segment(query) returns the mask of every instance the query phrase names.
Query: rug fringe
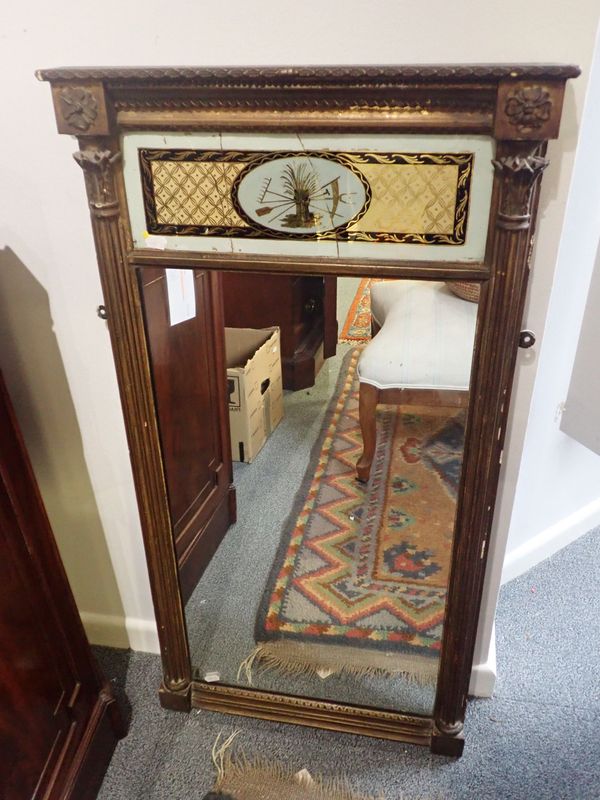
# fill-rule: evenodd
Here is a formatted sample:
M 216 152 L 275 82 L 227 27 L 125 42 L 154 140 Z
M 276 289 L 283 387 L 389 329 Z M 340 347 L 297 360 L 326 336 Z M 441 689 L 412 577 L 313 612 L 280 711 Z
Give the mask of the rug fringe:
M 328 779 L 318 775 L 313 777 L 305 769 L 297 772 L 279 762 L 255 756 L 250 757 L 244 750 L 238 750 L 233 754 L 231 744 L 241 731 L 237 730 L 221 742 L 221 732 L 217 737 L 213 746 L 213 762 L 217 770 L 217 777 L 214 788 L 215 792 L 231 793 L 233 797 L 238 797 L 240 793 L 253 787 L 260 787 L 261 791 L 260 797 L 288 797 L 293 793 L 293 797 L 305 797 L 309 800 L 386 800 L 382 795 L 360 795 L 354 791 L 345 777 L 337 776 Z M 280 785 L 271 786 L 267 782 Z
M 249 686 L 252 686 L 252 669 L 257 659 L 260 661 L 263 650 L 263 645 L 257 645 L 247 658 L 242 661 L 238 669 L 237 676 L 237 680 L 241 681 L 243 673 Z
M 217 773 L 217 783 L 224 778 L 227 761 L 229 757 L 229 752 L 234 740 L 239 734 L 241 730 L 236 730 L 221 742 L 222 732 L 218 734 L 213 745 L 211 754 L 213 763 Z
M 255 666 L 268 670 L 273 670 L 296 676 L 307 675 L 326 679 L 329 675 L 345 673 L 357 677 L 379 676 L 400 677 L 407 681 L 423 685 L 434 684 L 437 678 L 438 666 L 438 659 L 425 657 L 324 644 L 307 644 L 284 641 L 259 643 L 250 654 L 240 665 L 237 676 L 239 681 L 244 674 L 248 685 L 252 685 L 252 671 Z

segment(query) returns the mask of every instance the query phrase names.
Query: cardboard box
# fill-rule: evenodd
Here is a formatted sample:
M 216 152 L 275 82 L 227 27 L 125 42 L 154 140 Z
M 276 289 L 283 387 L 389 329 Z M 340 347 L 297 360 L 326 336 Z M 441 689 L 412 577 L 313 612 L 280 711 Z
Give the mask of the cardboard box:
M 225 328 L 226 357 L 232 456 L 232 460 L 251 463 L 260 451 L 268 437 L 283 418 L 283 395 L 280 348 L 280 332 L 278 327 L 261 329 Z

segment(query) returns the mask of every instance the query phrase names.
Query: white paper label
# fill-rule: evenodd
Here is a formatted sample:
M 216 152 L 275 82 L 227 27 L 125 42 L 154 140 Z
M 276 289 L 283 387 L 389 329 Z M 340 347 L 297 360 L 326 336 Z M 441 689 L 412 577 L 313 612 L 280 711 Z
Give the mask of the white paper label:
M 296 782 L 302 786 L 310 786 L 315 783 L 309 771 L 305 767 L 294 775 Z
M 196 314 L 196 306 L 194 286 L 194 274 L 192 270 L 170 269 L 166 270 L 167 287 L 170 321 L 170 325 L 172 326 L 190 319 L 194 318 Z
M 323 680 L 324 680 L 334 673 L 334 670 L 328 668 L 322 667 L 318 669 L 317 668 L 316 672 L 319 677 Z
M 208 683 L 220 682 L 220 675 L 218 672 L 212 671 L 214 672 L 207 672 L 204 676 L 204 681 Z
M 151 249 L 165 250 L 167 246 L 167 240 L 166 236 L 159 236 L 148 234 L 147 231 L 144 235 L 144 246 Z

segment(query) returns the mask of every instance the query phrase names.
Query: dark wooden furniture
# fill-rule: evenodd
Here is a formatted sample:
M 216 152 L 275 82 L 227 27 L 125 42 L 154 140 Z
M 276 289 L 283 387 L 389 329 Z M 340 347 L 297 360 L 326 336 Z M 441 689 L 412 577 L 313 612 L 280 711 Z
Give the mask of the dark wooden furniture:
M 72 595 L 3 381 L 0 375 L 0 753 L 0 794 L 4 800 L 29 800 L 33 798 L 87 800 L 95 797 L 117 741 L 124 732 L 120 715 L 110 686 L 102 677 L 91 653 Z
M 196 307 L 194 317 L 172 326 L 170 322 L 165 270 L 153 269 L 140 274 L 150 359 L 169 501 L 183 600 L 187 600 L 230 524 L 235 521 L 236 507 L 233 482 L 227 401 L 225 391 L 225 374 L 224 333 L 219 272 L 194 271 Z
M 61 68 L 39 71 L 38 77 L 51 83 L 59 132 L 78 137 L 81 150 L 75 156 L 84 172 L 146 548 L 163 660 L 162 704 L 183 710 L 194 706 L 430 745 L 434 752 L 458 756 L 463 750 L 463 729 L 486 562 L 527 282 L 540 179 L 549 162 L 545 155 L 548 140 L 558 137 L 565 83 L 579 74 L 579 68 L 566 65 L 466 65 L 258 68 Z M 208 684 L 194 677 L 179 585 L 178 562 L 172 530 L 159 431 L 136 273 L 148 267 L 169 267 L 298 275 L 344 275 L 479 282 L 481 288 L 464 453 L 435 704 L 432 714 L 423 716 L 217 684 Z M 354 257 L 340 243 L 337 257 L 312 254 L 277 256 L 249 252 L 181 250 L 161 251 L 142 244 L 134 250 L 121 161 L 122 134 L 141 131 L 319 132 L 335 138 L 341 133 L 445 134 L 486 137 L 493 142 L 491 203 L 479 228 L 487 244 L 476 259 L 441 259 L 414 258 Z
M 281 331 L 282 376 L 284 389 L 297 390 L 314 385 L 315 378 L 325 359 L 335 355 L 337 346 L 336 291 L 336 277 L 285 276 L 270 276 L 223 273 L 223 290 L 225 321 L 227 327 L 262 328 L 277 325 Z

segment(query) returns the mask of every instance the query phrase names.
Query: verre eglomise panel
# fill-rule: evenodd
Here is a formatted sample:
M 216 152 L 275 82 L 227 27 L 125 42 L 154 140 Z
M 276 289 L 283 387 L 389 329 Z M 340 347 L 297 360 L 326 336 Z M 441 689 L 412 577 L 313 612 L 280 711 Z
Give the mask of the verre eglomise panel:
M 133 133 L 123 136 L 124 172 L 131 225 L 135 246 L 169 250 L 388 259 L 478 261 L 483 259 L 492 185 L 492 139 L 482 136 L 431 136 L 380 134 L 283 134 L 219 133 L 187 134 Z
M 193 664 L 198 680 L 427 715 L 433 712 L 462 460 L 477 309 L 477 286 L 430 281 L 282 276 L 293 288 L 276 290 L 279 302 L 260 306 L 276 276 L 244 275 L 253 301 L 244 310 L 223 275 L 228 369 L 224 394 L 228 402 L 238 520 L 221 533 L 220 543 L 187 600 L 186 617 Z M 162 322 L 182 332 L 204 313 L 198 274 L 157 270 L 142 279 L 171 310 Z M 306 341 L 316 339 L 314 379 L 300 389 L 287 389 L 289 352 L 287 319 L 296 311 L 307 327 Z M 192 468 L 177 471 L 177 463 L 193 463 L 192 433 L 181 430 L 169 442 L 170 464 L 183 481 Z M 181 362 L 179 390 L 184 394 L 195 369 L 204 380 L 206 353 Z M 323 347 L 332 312 L 338 335 Z M 301 281 L 309 281 L 314 304 L 307 307 Z M 149 340 L 153 342 L 152 315 L 146 307 Z M 252 328 L 248 314 L 254 312 L 262 327 Z M 186 281 L 194 298 L 184 303 Z M 240 429 L 241 414 L 254 421 Z

